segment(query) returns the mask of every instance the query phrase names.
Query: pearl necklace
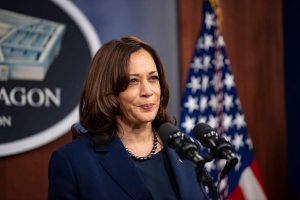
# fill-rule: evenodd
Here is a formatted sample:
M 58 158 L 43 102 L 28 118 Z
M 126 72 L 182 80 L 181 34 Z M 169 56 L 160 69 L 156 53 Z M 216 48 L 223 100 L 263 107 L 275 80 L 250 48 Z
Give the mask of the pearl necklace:
M 151 150 L 149 154 L 148 155 L 143 157 L 137 156 L 133 153 L 126 147 L 125 148 L 126 150 L 129 154 L 131 158 L 137 161 L 144 161 L 149 159 L 153 156 L 156 151 L 158 142 L 158 133 L 156 132 L 154 132 L 153 137 L 153 145 Z

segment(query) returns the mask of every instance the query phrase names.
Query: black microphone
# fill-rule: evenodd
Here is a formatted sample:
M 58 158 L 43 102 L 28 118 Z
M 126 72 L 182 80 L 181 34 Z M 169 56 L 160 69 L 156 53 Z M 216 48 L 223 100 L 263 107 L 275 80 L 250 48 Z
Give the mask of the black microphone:
M 230 169 L 234 167 L 238 162 L 239 161 L 237 156 L 232 152 L 232 146 L 230 142 L 223 137 L 220 137 L 216 131 L 210 126 L 207 124 L 203 123 L 199 123 L 193 128 L 192 132 L 197 140 L 199 140 L 201 144 L 205 147 L 209 148 L 211 153 L 214 158 L 220 159 L 224 159 L 228 160 L 223 170 L 221 177 L 221 179 L 228 173 Z
M 181 159 L 193 161 L 195 164 L 203 166 L 205 160 L 199 155 L 198 150 L 199 147 L 194 139 L 181 132 L 177 127 L 170 123 L 164 123 L 159 127 L 158 132 L 158 133 L 162 140 L 165 145 L 171 148 L 175 149 Z

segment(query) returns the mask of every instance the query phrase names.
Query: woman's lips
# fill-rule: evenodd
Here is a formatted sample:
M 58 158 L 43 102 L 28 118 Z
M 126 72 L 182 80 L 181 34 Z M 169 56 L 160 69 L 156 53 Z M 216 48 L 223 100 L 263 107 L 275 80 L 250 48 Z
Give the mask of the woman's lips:
M 151 111 L 154 105 L 155 104 L 143 104 L 139 106 L 142 110 L 147 111 Z

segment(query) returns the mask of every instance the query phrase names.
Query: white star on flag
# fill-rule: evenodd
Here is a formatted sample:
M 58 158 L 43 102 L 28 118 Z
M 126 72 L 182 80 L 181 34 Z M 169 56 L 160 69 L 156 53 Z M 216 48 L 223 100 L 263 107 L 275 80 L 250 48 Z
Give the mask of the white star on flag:
M 209 104 L 213 111 L 216 111 L 218 106 L 218 101 L 215 95 L 213 94 L 212 94 L 210 99 Z
M 234 146 L 236 151 L 240 150 L 238 149 L 240 148 L 244 145 L 243 140 L 243 135 L 239 134 L 236 134 L 234 137 L 233 141 L 232 139 L 232 143 Z
M 211 66 L 211 57 L 208 55 L 204 55 L 203 66 L 203 68 L 206 72 Z
M 231 115 L 227 115 L 226 112 L 223 117 L 223 121 L 222 124 L 226 132 L 232 125 L 232 116 Z
M 192 132 L 190 131 L 194 128 L 196 120 L 195 118 L 192 118 L 188 116 L 186 116 L 185 120 L 181 125 L 186 131 L 187 132 Z
M 233 96 L 226 94 L 225 93 L 224 101 L 224 105 L 226 110 L 229 111 L 230 108 L 233 107 Z
M 201 58 L 195 57 L 194 57 L 193 61 L 192 66 L 196 73 L 198 73 L 199 70 L 203 68 L 201 61 Z
M 234 86 L 235 86 L 233 78 L 233 76 L 227 73 L 225 76 L 224 84 L 226 85 L 227 89 L 228 90 L 232 88 Z
M 204 49 L 207 50 L 212 47 L 213 47 L 213 39 L 211 35 L 205 35 L 204 38 Z
M 208 101 L 208 98 L 204 96 L 200 98 L 200 111 L 204 112 L 203 111 L 207 108 Z
M 209 29 L 213 26 L 215 26 L 215 24 L 216 24 L 214 19 L 215 17 L 215 15 L 210 13 L 206 13 L 205 18 L 205 23 L 207 28 Z
M 237 113 L 235 119 L 234 118 L 234 123 L 237 127 L 238 130 L 241 129 L 241 128 L 246 126 L 245 120 L 244 119 L 244 115 L 243 115 L 239 113 Z
M 208 87 L 209 79 L 209 77 L 208 76 L 204 76 L 202 79 L 202 85 L 201 83 L 202 91 L 206 91 Z
M 188 101 L 183 105 L 188 108 L 189 112 L 190 113 L 191 113 L 195 110 L 199 108 L 198 102 L 198 98 L 197 97 L 189 96 L 188 99 Z
M 187 87 L 192 89 L 192 93 L 194 93 L 198 90 L 201 89 L 200 80 L 200 78 L 198 77 L 193 76 L 192 78 L 191 76 L 191 82 L 187 84 Z

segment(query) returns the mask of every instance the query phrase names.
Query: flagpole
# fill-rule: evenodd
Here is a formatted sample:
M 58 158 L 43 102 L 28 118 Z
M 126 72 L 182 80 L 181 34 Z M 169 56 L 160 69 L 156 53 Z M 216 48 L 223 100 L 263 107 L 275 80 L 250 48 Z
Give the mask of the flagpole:
M 220 6 L 220 1 L 218 0 L 209 0 L 211 6 L 216 14 L 217 28 L 216 28 L 219 33 L 223 32 L 222 31 L 222 27 L 223 19 L 222 10 Z

